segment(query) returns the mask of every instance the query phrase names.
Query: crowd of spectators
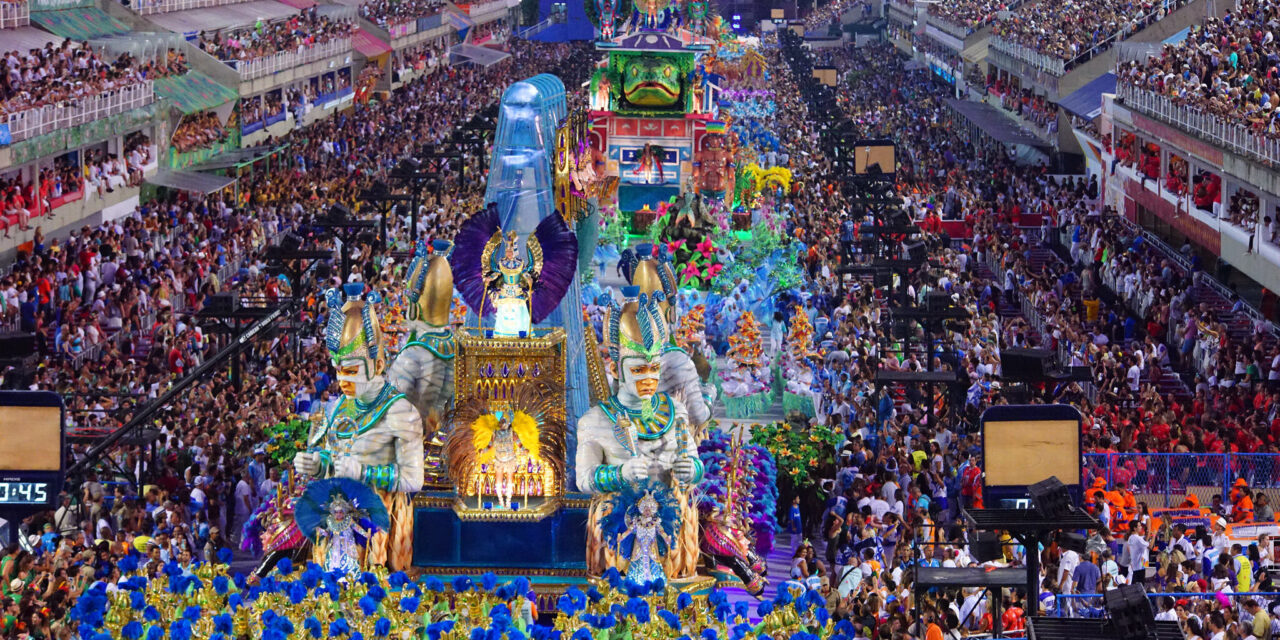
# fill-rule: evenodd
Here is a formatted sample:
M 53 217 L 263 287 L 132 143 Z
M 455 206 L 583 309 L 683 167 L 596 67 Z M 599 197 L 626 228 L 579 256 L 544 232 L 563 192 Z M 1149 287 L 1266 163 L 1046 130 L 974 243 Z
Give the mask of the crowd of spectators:
M 86 43 L 67 39 L 58 44 L 48 43 L 43 47 L 20 50 L 7 50 L 3 52 L 4 73 L 0 77 L 0 115 L 16 113 L 41 106 L 57 104 L 138 84 L 146 80 L 183 73 L 188 69 L 185 57 L 179 52 L 167 51 L 162 60 L 152 59 L 141 60 L 127 53 L 113 57 L 103 50 L 95 50 Z
M 247 61 L 284 52 L 294 52 L 334 40 L 350 37 L 358 29 L 353 18 L 332 18 L 326 15 L 320 15 L 316 6 L 285 19 L 244 27 L 199 34 L 197 44 L 202 50 L 223 61 Z
M 224 142 L 228 139 L 229 133 L 218 114 L 211 110 L 200 113 L 186 116 L 174 131 L 171 142 L 172 147 L 177 151 L 183 153 L 211 147 L 216 144 Z
M 929 15 L 934 16 L 945 22 L 961 27 L 971 33 L 995 20 L 999 12 L 1016 10 L 1022 0 L 1003 1 L 999 0 L 966 0 L 961 2 L 931 4 L 928 9 Z
M 143 181 L 143 169 L 153 161 L 149 140 L 142 136 L 132 136 L 126 142 L 123 157 L 103 151 L 85 150 L 82 162 L 77 152 L 56 157 L 51 165 L 39 168 L 35 181 L 24 180 L 21 172 L 17 172 L 0 190 L 0 228 L 10 238 L 10 226 L 29 231 L 31 219 L 46 214 L 81 195 L 102 197 L 118 188 L 126 186 L 138 186 Z M 88 192 L 83 191 L 87 182 Z
M 1016 90 L 1009 90 L 1002 87 L 998 81 L 991 92 L 999 96 L 1003 108 L 1013 112 L 1023 119 L 1033 124 L 1039 129 L 1049 134 L 1053 134 L 1057 132 L 1058 109 L 1056 104 L 1028 89 Z
M 1006 42 L 1022 46 L 1033 51 L 1065 62 L 1068 70 L 1074 66 L 1080 64 L 1160 19 L 1186 2 L 1186 0 L 1104 0 L 1100 2 L 1081 0 L 1065 0 L 1061 2 L 1036 2 L 1023 7 L 1007 18 L 1000 19 L 993 23 L 992 35 Z
M 368 0 L 360 5 L 359 15 L 383 28 L 389 28 L 396 25 L 414 21 L 419 18 L 434 15 L 443 10 L 445 3 L 441 0 Z
M 573 45 L 512 42 L 512 57 L 488 69 L 439 69 L 399 90 L 395 98 L 330 118 L 300 131 L 289 154 L 273 172 L 244 177 L 243 199 L 181 197 L 140 206 L 134 214 L 94 227 L 86 227 L 55 243 L 37 232 L 32 252 L 23 254 L 0 280 L 0 310 L 5 320 L 35 334 L 42 368 L 22 386 L 60 391 L 67 400 L 69 429 L 80 435 L 110 432 L 226 342 L 193 318 L 211 294 L 227 290 L 262 301 L 288 294 L 288 284 L 268 275 L 261 248 L 287 230 L 306 232 L 308 217 L 338 202 L 355 204 L 356 194 L 418 144 L 444 138 L 452 128 L 493 103 L 511 82 L 577 60 L 562 69 L 567 82 L 580 83 L 590 70 Z M 15 546 L 0 553 L 4 600 L 0 602 L 0 638 L 71 637 L 73 629 L 65 617 L 76 596 L 97 579 L 114 585 L 120 572 L 112 567 L 139 536 L 149 536 L 148 557 L 163 561 L 213 560 L 219 549 L 232 547 L 247 514 L 281 477 L 261 452 L 264 428 L 314 407 L 336 394 L 324 349 L 316 340 L 318 304 L 310 297 L 293 318 L 297 331 L 253 343 L 244 355 L 246 380 L 253 379 L 253 391 L 235 389 L 225 369 L 199 381 L 157 415 L 158 457 L 128 445 L 111 453 L 112 467 L 150 478 L 151 485 L 137 487 L 118 475 L 91 476 L 80 487 L 71 487 L 58 510 L 27 519 L 21 528 L 37 540 L 32 551 Z M 443 194 L 423 205 L 420 237 L 446 236 L 483 201 L 483 181 L 453 179 Z M 402 274 L 379 271 L 378 264 L 392 264 L 363 242 L 354 276 L 394 287 Z M 389 228 L 396 249 L 412 246 L 405 219 Z M 16 370 L 0 371 L 0 384 L 14 385 Z M 478 156 L 467 162 L 472 171 L 480 169 Z
M 947 331 L 933 368 L 957 370 L 968 389 L 948 404 L 910 387 L 882 397 L 873 383 L 875 368 L 922 370 L 927 363 L 924 350 L 885 351 L 881 301 L 865 287 L 850 287 L 837 278 L 814 278 L 802 308 L 822 336 L 815 384 L 824 398 L 815 420 L 841 427 L 845 436 L 836 468 L 819 470 L 829 497 L 825 504 L 799 498 L 792 577 L 830 592 L 833 615 L 854 620 L 869 637 L 924 636 L 909 615 L 915 602 L 903 539 L 937 542 L 915 559 L 931 566 L 973 566 L 955 507 L 973 502 L 978 492 L 976 417 L 983 406 L 1012 401 L 998 383 L 1002 347 L 1044 347 L 1067 354 L 1068 364 L 1093 367 L 1095 381 L 1033 390 L 1033 399 L 1073 403 L 1085 413 L 1086 450 L 1097 452 L 1280 452 L 1280 407 L 1265 380 L 1280 377 L 1280 359 L 1264 322 L 1236 336 L 1216 309 L 1196 300 L 1195 257 L 1176 261 L 1100 203 L 1097 179 L 1054 181 L 1040 168 L 1018 166 L 964 138 L 925 72 L 909 72 L 889 50 L 857 49 L 820 63 L 849 64 L 863 71 L 838 97 L 866 138 L 893 132 L 904 144 L 898 184 L 905 206 L 925 229 L 936 226 L 934 217 L 965 222 L 965 248 L 931 247 L 936 266 L 908 284 L 916 297 L 941 287 L 972 314 L 965 330 Z M 1267 535 L 1252 543 L 1230 543 L 1223 532 L 1225 523 L 1276 519 L 1265 491 L 1276 483 L 1265 467 L 1241 476 L 1234 492 L 1213 502 L 1208 527 L 1158 527 L 1145 503 L 1128 504 L 1133 495 L 1183 490 L 1199 463 L 1190 455 L 1172 483 L 1134 462 L 1119 466 L 1113 484 L 1086 505 L 1109 526 L 1089 539 L 1089 554 L 1043 548 L 1041 594 L 1009 593 L 1000 612 L 977 590 L 928 593 L 920 603 L 928 625 L 960 636 L 991 629 L 992 615 L 1016 631 L 1023 615 L 1040 610 L 1099 615 L 1102 598 L 1080 597 L 1139 580 L 1151 591 L 1185 593 L 1185 598 L 1160 602 L 1161 619 L 1180 620 L 1191 639 L 1269 637 L 1272 602 L 1206 598 L 1215 592 L 1270 591 L 1276 548 Z M 824 189 L 830 165 L 819 151 L 793 166 L 813 188 L 793 196 L 796 237 L 806 242 L 810 273 L 832 273 L 842 263 L 858 260 L 853 208 L 836 189 Z M 1165 387 L 1174 368 L 1186 369 L 1210 340 L 1220 347 L 1218 373 L 1185 390 Z M 781 129 L 811 150 L 821 148 L 798 95 L 779 95 Z M 1007 548 L 999 566 L 1024 563 L 1022 548 Z M 932 425 L 925 417 L 930 403 L 943 410 Z M 1181 342 L 1166 345 L 1170 325 Z M 1028 227 L 1031 214 L 1041 219 L 1040 228 Z M 1057 255 L 1046 245 L 1063 240 Z
M 820 333 L 814 389 L 823 399 L 815 420 L 842 433 L 833 469 L 816 469 L 829 500 L 791 489 L 794 559 L 787 579 L 812 584 L 827 596 L 832 617 L 853 622 L 859 638 L 954 637 L 991 629 L 995 618 L 1011 630 L 1064 594 L 1099 594 L 1114 585 L 1137 581 L 1190 598 L 1161 605 L 1196 640 L 1257 637 L 1271 603 L 1222 606 L 1194 594 L 1273 589 L 1266 571 L 1277 556 L 1268 538 L 1247 546 L 1223 544 L 1220 523 L 1196 532 L 1156 527 L 1141 504 L 1128 511 L 1126 491 L 1151 487 L 1152 473 L 1116 478 L 1117 498 L 1091 496 L 1090 506 L 1109 526 L 1090 538 L 1088 555 L 1049 546 L 1042 553 L 1041 593 L 1010 592 L 999 609 L 980 591 L 914 593 L 911 565 L 974 566 L 958 510 L 981 500 L 976 415 L 988 404 L 1010 402 L 998 385 L 1002 348 L 1044 345 L 1094 369 L 1098 381 L 1032 392 L 1082 408 L 1089 451 L 1277 451 L 1280 402 L 1259 380 L 1280 378 L 1280 351 L 1266 343 L 1239 345 L 1217 315 L 1191 298 L 1192 276 L 1100 204 L 1097 180 L 1052 180 L 1044 167 L 1018 166 L 1003 153 L 968 140 L 927 71 L 912 71 L 884 44 L 825 53 L 821 62 L 860 72 L 837 90 L 837 102 L 865 138 L 892 135 L 904 145 L 898 179 L 903 208 L 928 229 L 932 267 L 916 270 L 903 284 L 919 302 L 931 291 L 948 291 L 971 318 L 943 332 L 943 349 L 888 348 L 883 297 L 872 288 L 830 274 L 859 260 L 857 208 L 839 190 L 836 165 L 821 143 L 819 127 L 791 65 L 803 53 L 797 45 L 769 53 L 779 137 L 803 189 L 785 198 L 787 236 L 805 244 L 806 296 L 795 301 Z M 582 62 L 565 84 L 577 87 L 593 62 L 583 49 L 514 41 L 511 58 L 489 68 L 436 68 L 390 99 L 318 122 L 299 133 L 279 169 L 246 178 L 239 202 L 216 197 L 145 204 L 132 216 L 75 232 L 66 242 L 37 241 L 0 282 L 0 310 L 36 335 L 43 366 L 31 386 L 64 392 L 74 430 L 107 432 L 212 353 L 220 341 L 191 318 L 212 293 L 226 290 L 266 298 L 282 295 L 280 280 L 267 274 L 261 247 L 287 230 L 305 231 L 307 216 L 356 201 L 359 193 L 416 146 L 432 144 L 496 100 L 509 83 L 563 61 Z M 113 466 L 158 478 L 153 488 L 112 484 L 93 475 L 54 512 L 28 518 L 22 526 L 39 540 L 35 553 L 11 546 L 0 559 L 0 587 L 7 589 L 0 635 L 51 638 L 71 634 L 64 621 L 69 603 L 94 580 L 118 580 L 114 562 L 140 534 L 153 538 L 147 551 L 164 560 L 210 559 L 239 532 L 238 524 L 279 478 L 261 447 L 262 428 L 330 399 L 332 378 L 313 326 L 321 309 L 310 299 L 294 317 L 303 330 L 256 343 L 246 358 L 247 372 L 261 381 L 250 393 L 235 389 L 226 372 L 201 381 L 157 416 L 161 453 L 153 459 L 134 446 L 115 450 Z M 397 219 L 390 225 L 391 247 L 405 249 L 414 238 L 448 237 L 483 200 L 480 157 L 467 156 L 463 179 L 452 178 L 422 205 L 418 230 Z M 1216 338 L 1219 375 L 1207 376 L 1184 397 L 1159 391 L 1164 370 L 1194 359 L 1206 338 Z M 888 394 L 873 382 L 877 369 L 917 370 L 955 370 L 962 383 L 935 396 L 911 384 Z M 356 273 L 336 275 L 392 287 L 400 280 L 378 248 L 358 245 Z M 1214 505 L 1226 519 L 1263 519 L 1269 505 L 1246 484 Z M 943 220 L 963 224 L 965 246 L 946 244 L 936 231 Z M 997 564 L 1019 566 L 1027 550 L 1011 543 Z M 1097 607 L 1096 601 L 1063 598 L 1064 608 Z M 909 540 L 933 542 L 922 558 Z M 1061 256 L 1046 246 L 1066 236 Z M 1183 342 L 1165 345 L 1170 326 Z M 796 307 L 779 304 L 784 323 Z M 916 603 L 924 614 L 923 624 L 910 615 Z
M 1120 67 L 1119 81 L 1169 97 L 1175 104 L 1187 105 L 1272 136 L 1280 135 L 1280 74 L 1277 70 L 1280 54 L 1274 33 L 1280 14 L 1280 4 L 1272 0 L 1243 0 L 1220 17 L 1212 16 L 1192 27 L 1186 39 L 1176 44 L 1164 44 L 1159 53 L 1142 62 L 1132 61 Z
M 500 42 L 506 39 L 510 33 L 510 29 L 505 20 L 496 20 L 474 27 L 471 34 L 473 41 L 478 41 L 485 38 L 489 38 L 496 42 Z
M 252 125 L 263 121 L 268 118 L 278 116 L 284 113 L 285 107 L 280 93 L 271 93 L 265 95 L 241 100 L 241 112 L 244 125 Z

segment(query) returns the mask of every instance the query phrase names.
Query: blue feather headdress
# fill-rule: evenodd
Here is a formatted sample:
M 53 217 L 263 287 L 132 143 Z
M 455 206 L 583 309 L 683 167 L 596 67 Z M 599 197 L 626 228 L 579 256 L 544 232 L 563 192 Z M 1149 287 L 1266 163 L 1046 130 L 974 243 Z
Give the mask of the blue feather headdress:
M 632 545 L 627 543 L 634 533 L 629 533 L 627 520 L 639 514 L 640 502 L 650 497 L 656 502 L 659 525 L 668 538 L 673 538 L 679 528 L 681 520 L 679 506 L 675 497 L 665 485 L 649 480 L 625 484 L 621 490 L 610 494 L 607 499 L 610 511 L 601 519 L 601 528 L 607 542 L 615 548 L 621 547 L 628 554 Z M 658 542 L 660 555 L 665 555 L 668 550 L 660 535 Z
M 339 500 L 346 502 L 353 518 L 367 518 L 372 526 L 385 531 L 390 528 L 390 517 L 382 500 L 371 488 L 357 481 L 345 478 L 334 478 L 311 482 L 304 493 L 295 504 L 294 517 L 299 529 L 310 539 L 314 541 L 316 529 L 323 527 L 333 504 Z

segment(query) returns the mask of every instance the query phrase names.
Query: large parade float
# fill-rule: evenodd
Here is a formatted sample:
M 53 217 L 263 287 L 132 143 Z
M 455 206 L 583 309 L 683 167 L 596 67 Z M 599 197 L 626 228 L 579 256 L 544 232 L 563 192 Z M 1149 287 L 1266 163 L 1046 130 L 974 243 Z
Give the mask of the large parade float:
M 597 19 L 604 23 L 600 63 L 588 89 L 590 109 L 570 114 L 562 82 L 552 75 L 536 76 L 509 86 L 500 102 L 484 208 L 466 219 L 452 241 L 419 246 L 406 272 L 405 295 L 394 333 L 378 315 L 386 303 L 359 283 L 328 294 L 327 338 L 345 398 L 311 422 L 305 448 L 295 454 L 301 496 L 257 521 L 289 524 L 284 512 L 314 514 L 290 541 L 326 569 L 378 567 L 437 577 L 486 573 L 527 576 L 546 610 L 566 588 L 618 575 L 636 584 L 659 584 L 695 594 L 730 583 L 760 594 L 767 579 L 758 546 L 770 547 L 773 533 L 772 464 L 766 451 L 720 429 L 710 416 L 718 390 L 702 339 L 683 348 L 675 337 L 682 327 L 681 278 L 665 243 L 624 242 L 615 266 L 626 282 L 606 290 L 591 280 L 603 209 L 635 216 L 679 206 L 687 220 L 663 219 L 664 237 L 682 233 L 696 246 L 715 233 L 712 211 L 728 211 L 741 195 L 732 189 L 734 140 L 718 114 L 718 77 L 704 67 L 720 45 L 701 5 L 649 3 L 621 21 L 615 7 L 597 3 Z M 335 508 L 342 518 L 339 535 L 327 532 Z M 584 312 L 584 302 L 604 311 L 595 323 Z
M 745 610 L 728 609 L 720 587 L 734 586 L 758 597 L 768 582 L 764 560 L 776 533 L 777 469 L 768 448 L 753 443 L 749 429 L 712 419 L 717 402 L 744 416 L 777 393 L 753 314 L 769 314 L 793 274 L 796 247 L 784 242 L 780 196 L 793 187 L 786 169 L 762 168 L 754 159 L 773 143 L 751 122 L 772 110 L 762 91 L 724 98 L 720 83 L 763 75 L 760 55 L 717 32 L 719 23 L 699 1 L 623 8 L 604 0 L 595 4 L 601 60 L 588 88 L 590 108 L 570 113 L 561 80 L 542 74 L 508 86 L 500 101 L 484 208 L 471 214 L 451 241 L 420 242 L 394 294 L 354 283 L 324 293 L 323 335 L 343 395 L 320 412 L 271 427 L 273 456 L 290 461 L 294 471 L 244 526 L 245 547 L 263 552 L 261 566 L 246 580 L 214 564 L 161 581 L 130 580 L 132 596 L 82 597 L 85 625 L 133 640 L 163 623 L 171 636 L 378 637 L 406 628 L 416 637 L 475 637 L 474 628 L 499 626 L 499 637 L 523 638 L 535 618 L 559 612 L 557 628 L 566 633 L 626 617 L 602 606 L 650 598 L 626 623 L 638 634 L 650 624 L 649 605 L 670 629 L 731 628 L 746 621 Z M 807 629 L 786 591 L 786 614 L 759 613 L 778 629 Z M 607 289 L 595 277 L 601 265 L 623 277 Z M 717 371 L 716 361 L 732 362 L 732 371 Z M 205 606 L 217 616 L 187 615 Z

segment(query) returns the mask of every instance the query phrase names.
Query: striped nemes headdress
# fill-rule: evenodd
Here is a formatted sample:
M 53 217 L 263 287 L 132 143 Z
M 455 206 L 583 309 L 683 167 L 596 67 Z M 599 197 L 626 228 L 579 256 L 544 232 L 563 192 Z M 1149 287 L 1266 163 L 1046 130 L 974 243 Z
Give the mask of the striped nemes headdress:
M 611 358 L 615 363 L 620 363 L 622 358 L 638 356 L 650 361 L 661 356 L 671 343 L 670 328 L 659 305 L 663 298 L 662 291 L 655 291 L 650 294 L 642 293 L 637 286 L 621 287 L 624 301 L 620 308 L 610 296 L 604 319 L 604 339 Z
M 361 283 L 347 283 L 340 289 L 328 289 L 325 294 L 329 311 L 325 334 L 326 345 L 335 365 L 358 360 L 368 363 L 367 371 L 373 374 L 381 374 L 380 365 L 385 365 L 385 353 L 379 321 L 373 308 L 382 298 L 375 292 L 365 293 L 365 285 Z

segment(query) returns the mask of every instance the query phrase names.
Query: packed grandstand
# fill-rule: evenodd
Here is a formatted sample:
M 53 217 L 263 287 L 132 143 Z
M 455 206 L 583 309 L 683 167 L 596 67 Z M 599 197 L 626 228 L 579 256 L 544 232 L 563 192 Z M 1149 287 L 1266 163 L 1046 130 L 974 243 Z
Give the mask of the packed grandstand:
M 1105 594 L 1135 585 L 1145 590 L 1155 621 L 1175 623 L 1188 640 L 1269 640 L 1280 633 L 1276 505 L 1280 483 L 1279 176 L 1276 10 L 1273 0 L 1009 3 L 967 0 L 929 5 L 844 0 L 739 22 L 694 13 L 696 2 L 648 3 L 600 30 L 616 3 L 588 1 L 589 11 L 505 0 L 470 5 L 418 0 L 328 4 L 307 1 L 1 2 L 0 25 L 0 390 L 52 392 L 61 401 L 66 447 L 60 491 L 37 509 L 0 511 L 10 543 L 0 553 L 0 638 L 20 640 L 390 636 L 446 638 L 809 637 L 881 640 L 1024 636 L 1036 620 L 1114 617 Z M 346 312 L 326 291 L 378 292 L 387 333 L 409 348 L 427 246 L 464 246 L 499 186 L 499 144 L 518 134 L 509 87 L 561 82 L 563 110 L 593 124 L 576 151 L 555 145 L 556 130 L 527 134 L 549 145 L 540 162 L 602 146 L 564 189 L 595 207 L 578 232 L 568 324 L 582 318 L 593 376 L 612 385 L 625 378 L 610 342 L 610 286 L 640 283 L 627 255 L 673 256 L 680 293 L 660 300 L 700 326 L 672 322 L 670 348 L 698 362 L 709 415 L 688 494 L 722 500 L 701 513 L 705 533 L 720 515 L 729 460 L 750 442 L 759 457 L 740 526 L 751 529 L 759 591 L 705 542 L 699 582 L 583 570 L 557 583 L 559 567 L 463 562 L 443 572 L 419 550 L 491 518 L 460 516 L 458 529 L 415 531 L 412 565 L 334 575 L 326 560 L 279 560 L 263 540 L 263 514 L 283 507 L 316 444 L 310 428 L 351 395 L 327 325 Z M 1077 544 L 1045 538 L 1035 550 L 1008 534 L 984 548 L 970 514 L 1000 508 L 985 486 L 990 408 L 1068 405 L 1079 413 L 1076 509 L 1094 523 Z M 667 37 L 691 62 L 649 83 L 685 82 L 677 118 L 610 69 L 646 45 L 628 36 Z M 732 140 L 720 148 L 609 147 L 642 135 L 636 124 L 662 118 Z M 942 586 L 918 581 L 929 569 L 1032 569 L 1020 586 Z M 847 140 L 887 141 L 896 151 L 893 167 L 851 175 Z M 694 211 L 681 186 L 724 177 L 726 185 L 698 190 L 710 231 L 691 242 L 671 230 Z M 611 171 L 615 190 L 677 185 L 641 208 L 585 184 Z M 459 276 L 446 328 L 459 334 L 483 323 Z M 1058 373 L 1029 380 L 1013 375 L 1006 353 L 1034 353 Z M 901 326 L 901 304 L 934 310 L 940 293 L 950 322 Z M 522 279 L 506 280 L 514 252 L 485 264 L 503 296 Z M 450 402 L 422 424 L 451 423 L 471 405 Z M 411 499 L 415 508 L 453 508 L 434 488 Z M 632 412 L 642 446 L 652 413 Z M 878 219 L 883 197 L 903 218 Z M 910 269 L 872 272 L 885 257 Z M 588 478 L 604 495 L 608 471 Z

